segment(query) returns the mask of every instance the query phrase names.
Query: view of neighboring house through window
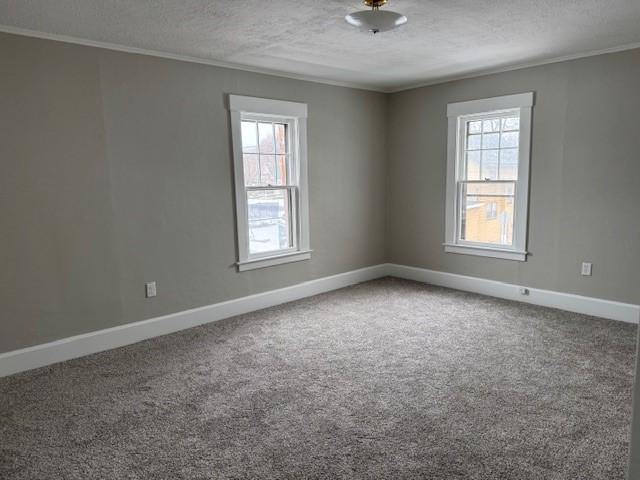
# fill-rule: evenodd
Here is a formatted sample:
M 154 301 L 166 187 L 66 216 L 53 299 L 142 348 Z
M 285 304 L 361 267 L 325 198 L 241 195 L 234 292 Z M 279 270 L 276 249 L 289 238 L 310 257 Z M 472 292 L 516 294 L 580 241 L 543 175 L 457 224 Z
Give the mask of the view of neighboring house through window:
M 531 109 L 533 102 L 533 94 L 521 94 L 453 104 L 449 104 L 449 159 L 447 185 L 447 236 L 445 240 L 445 250 L 449 252 L 480 255 L 519 260 L 526 260 L 526 237 Z
M 306 105 L 295 103 L 231 95 L 230 100 L 234 148 L 239 255 L 238 263 L 240 271 L 309 258 L 308 235 L 308 213 L 306 183 Z

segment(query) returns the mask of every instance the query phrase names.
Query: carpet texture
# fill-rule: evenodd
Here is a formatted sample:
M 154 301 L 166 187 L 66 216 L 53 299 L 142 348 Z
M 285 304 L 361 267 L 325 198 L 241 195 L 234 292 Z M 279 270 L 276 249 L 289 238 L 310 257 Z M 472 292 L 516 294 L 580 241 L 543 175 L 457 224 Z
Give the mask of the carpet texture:
M 623 480 L 627 459 L 636 326 L 393 279 L 382 279 L 95 355 L 0 379 L 0 479 L 320 479 L 556 479 Z

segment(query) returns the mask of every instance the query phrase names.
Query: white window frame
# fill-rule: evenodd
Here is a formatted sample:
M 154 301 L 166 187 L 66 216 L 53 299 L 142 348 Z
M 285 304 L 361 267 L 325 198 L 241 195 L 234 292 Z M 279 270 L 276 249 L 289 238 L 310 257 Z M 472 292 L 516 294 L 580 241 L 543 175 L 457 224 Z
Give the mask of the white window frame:
M 522 261 L 527 260 L 527 235 L 532 116 L 532 110 L 534 103 L 534 92 L 524 93 L 448 104 L 447 114 L 448 118 L 448 142 L 446 196 L 445 241 L 443 245 L 446 252 Z M 520 122 L 519 141 L 518 178 L 515 182 L 513 239 L 511 246 L 480 244 L 460 240 L 460 228 L 458 183 L 463 165 L 465 125 L 470 119 L 507 112 L 519 113 Z
M 234 95 L 229 95 L 229 104 L 231 123 L 233 152 L 238 253 L 237 269 L 243 271 L 311 259 L 309 231 L 308 180 L 307 153 L 307 105 L 302 103 Z M 272 121 L 287 123 L 289 130 L 289 146 L 290 150 L 289 169 L 290 178 L 286 186 L 273 186 L 277 188 L 285 188 L 291 191 L 291 220 L 292 248 L 257 254 L 250 254 L 247 190 L 245 184 L 241 129 L 242 119 Z

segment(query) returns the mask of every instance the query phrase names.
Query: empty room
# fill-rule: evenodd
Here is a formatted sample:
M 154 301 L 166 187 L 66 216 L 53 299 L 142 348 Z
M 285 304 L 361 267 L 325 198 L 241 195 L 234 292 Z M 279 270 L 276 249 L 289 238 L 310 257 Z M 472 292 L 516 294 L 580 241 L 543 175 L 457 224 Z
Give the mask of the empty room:
M 640 379 L 636 380 L 640 289 L 640 1 L 636 0 L 122 0 L 0 0 L 0 478 L 4 480 L 202 479 L 640 480 Z

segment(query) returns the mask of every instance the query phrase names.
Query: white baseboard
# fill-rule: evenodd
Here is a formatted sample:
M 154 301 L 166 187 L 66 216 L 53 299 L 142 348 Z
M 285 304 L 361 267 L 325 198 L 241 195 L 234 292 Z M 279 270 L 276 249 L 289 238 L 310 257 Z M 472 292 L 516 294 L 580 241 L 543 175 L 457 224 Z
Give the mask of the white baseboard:
M 418 281 L 435 285 L 544 306 L 631 323 L 638 323 L 640 316 L 640 306 L 612 301 L 527 287 L 530 292 L 526 297 L 519 293 L 520 286 L 496 281 L 394 264 L 382 264 L 357 270 L 309 281 L 296 285 L 172 314 L 66 338 L 52 342 L 0 354 L 0 377 L 119 347 L 204 324 L 311 296 L 386 276 L 391 276 Z
M 477 293 L 489 296 L 512 300 L 610 319 L 637 324 L 640 319 L 640 306 L 631 304 L 559 292 L 526 287 L 529 291 L 529 295 L 521 295 L 520 290 L 521 286 L 485 279 L 395 264 L 387 264 L 387 271 L 388 275 L 455 289 Z
M 119 347 L 204 324 L 330 291 L 385 276 L 387 266 L 382 264 L 305 282 L 296 285 L 176 313 L 66 338 L 48 343 L 25 348 L 0 354 L 0 377 Z

